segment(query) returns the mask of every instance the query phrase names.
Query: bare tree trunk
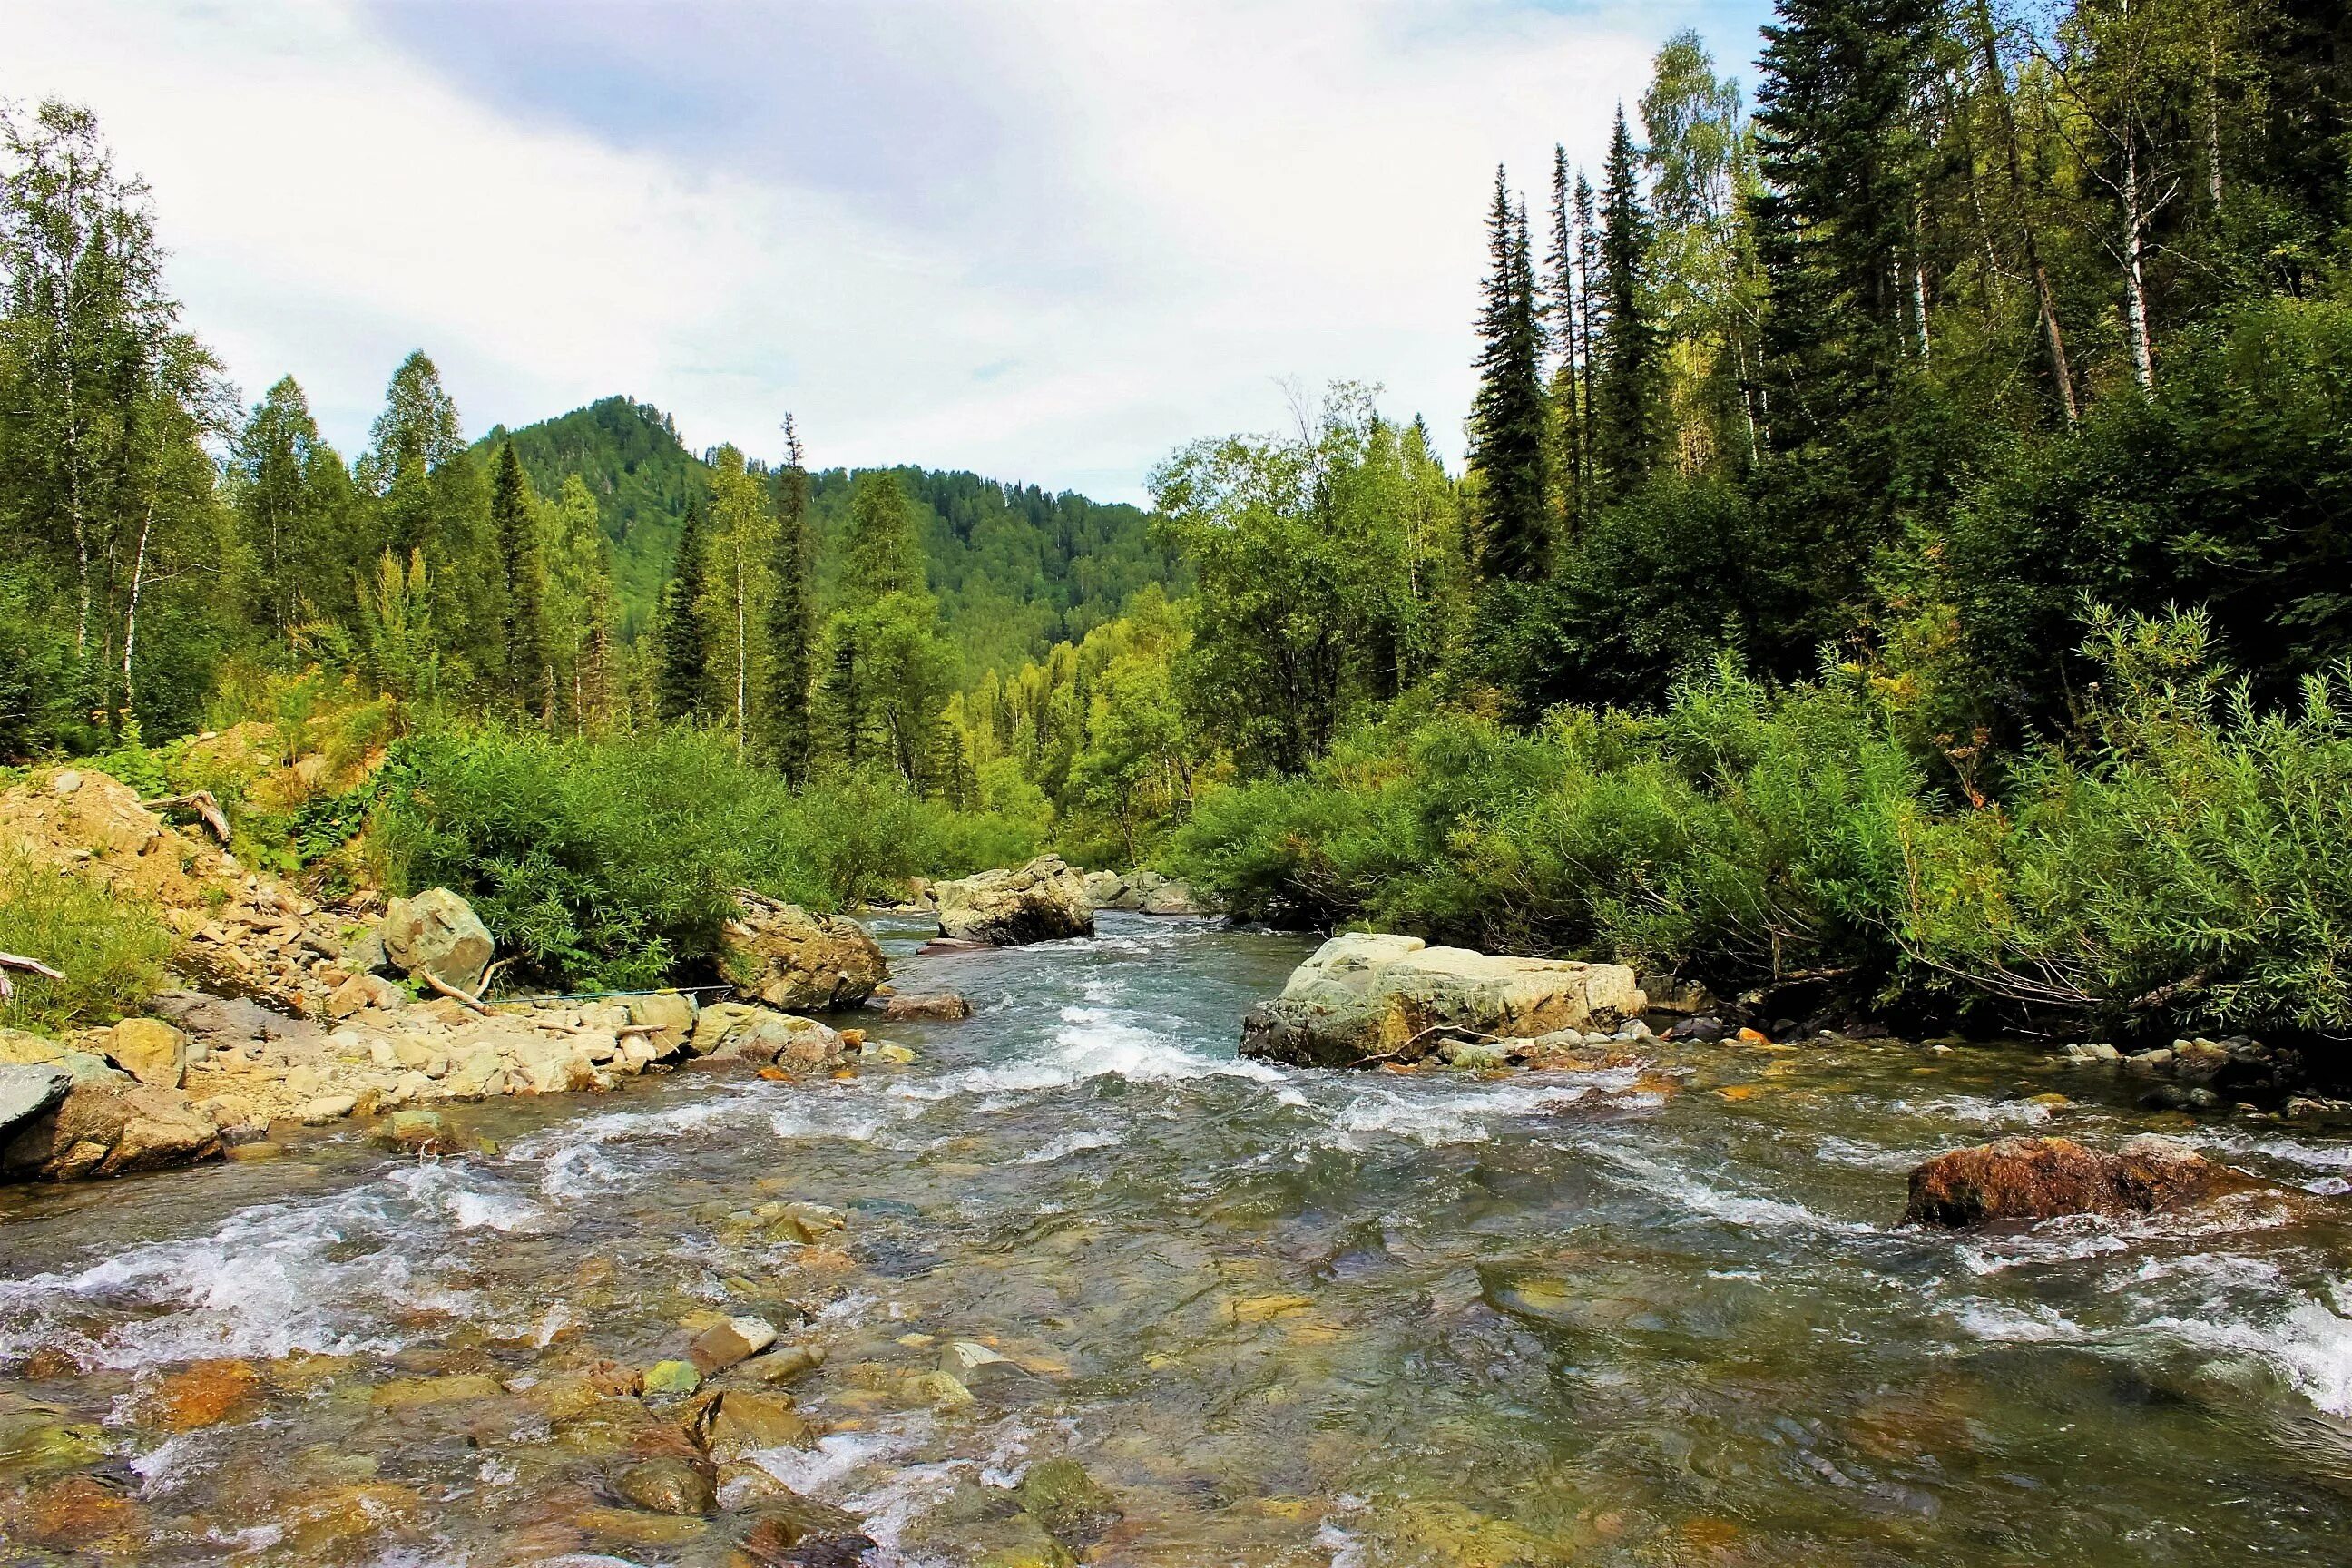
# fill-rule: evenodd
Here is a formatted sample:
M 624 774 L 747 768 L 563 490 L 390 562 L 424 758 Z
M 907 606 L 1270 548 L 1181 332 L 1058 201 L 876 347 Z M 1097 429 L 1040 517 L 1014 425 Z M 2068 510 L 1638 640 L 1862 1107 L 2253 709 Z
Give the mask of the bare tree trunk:
M 2016 124 L 1988 0 L 1977 0 L 1974 8 L 1979 48 L 2001 120 L 2007 171 L 2018 213 L 2023 246 L 2065 424 L 2071 431 L 2079 421 L 2079 411 L 2058 315 L 2053 288 L 2040 252 L 2023 173 Z
M 2154 384 L 2147 305 L 2143 268 L 2144 218 L 2139 174 L 2139 141 L 2137 125 L 2126 122 L 2123 134 L 2124 167 L 2122 184 L 2124 224 L 2122 249 L 2129 338 L 2135 378 L 2143 392 L 2152 392 Z
M 2223 202 L 2223 179 L 2221 153 L 2220 124 L 2221 121 L 2219 49 L 2208 25 L 2209 73 L 2205 121 L 2206 156 L 2210 201 L 2217 213 Z
M 739 558 L 735 576 L 735 604 L 737 625 L 736 740 L 739 761 L 744 756 L 746 743 L 745 707 L 747 681 L 746 609 L 741 563 Z
M 135 722 L 135 700 L 132 668 L 142 595 L 144 584 L 144 560 L 153 521 L 154 503 L 151 496 L 146 508 L 138 541 L 127 602 L 121 668 L 122 683 L 121 720 L 127 724 Z

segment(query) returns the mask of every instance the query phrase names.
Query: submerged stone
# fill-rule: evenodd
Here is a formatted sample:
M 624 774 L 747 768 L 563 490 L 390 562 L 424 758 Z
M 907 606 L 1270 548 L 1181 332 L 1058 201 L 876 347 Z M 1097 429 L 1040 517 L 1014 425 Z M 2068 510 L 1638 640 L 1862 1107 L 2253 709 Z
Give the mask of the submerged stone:
M 645 1393 L 656 1394 L 691 1394 L 700 1387 L 702 1373 L 692 1363 L 685 1361 L 667 1360 L 656 1363 L 645 1371 L 642 1385 Z
M 662 1457 L 643 1461 L 624 1470 L 615 1480 L 615 1489 L 636 1507 L 658 1513 L 681 1516 L 708 1514 L 716 1507 L 715 1483 L 710 1472 L 692 1461 L 674 1457 Z
M 259 1373 L 248 1363 L 234 1360 L 198 1362 L 180 1371 L 163 1375 L 131 1401 L 129 1414 L 140 1424 L 175 1432 L 191 1430 L 248 1415 L 259 1407 L 264 1385 Z
M 1017 1489 L 1024 1509 L 1037 1519 L 1057 1542 L 1076 1552 L 1099 1542 L 1125 1515 L 1112 1497 L 1075 1458 L 1058 1458 L 1037 1462 L 1027 1470 Z

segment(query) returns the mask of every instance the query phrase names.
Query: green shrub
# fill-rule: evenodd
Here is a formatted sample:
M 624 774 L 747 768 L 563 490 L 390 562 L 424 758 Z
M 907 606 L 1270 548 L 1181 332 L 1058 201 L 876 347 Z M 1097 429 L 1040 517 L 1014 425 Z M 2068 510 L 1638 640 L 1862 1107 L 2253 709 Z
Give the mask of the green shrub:
M 824 779 L 796 795 L 776 773 L 738 760 L 730 737 L 685 726 L 647 733 L 588 740 L 501 729 L 431 728 L 399 742 L 386 767 L 386 796 L 373 834 L 395 890 L 446 885 L 467 896 L 518 966 L 518 978 L 543 984 L 616 989 L 649 985 L 708 970 L 732 906 L 729 890 L 742 886 L 822 910 L 872 899 L 914 873 L 960 873 L 1034 854 L 1034 837 L 1018 825 L 958 814 L 917 797 L 892 775 L 854 774 Z
M 52 1034 L 73 1026 L 105 1024 L 137 1007 L 163 984 L 164 965 L 173 945 L 156 910 L 122 900 L 96 882 L 50 868 L 14 847 L 0 847 L 0 950 L 43 962 L 67 976 L 60 982 L 20 973 L 11 974 L 14 996 L 0 1002 L 0 1026 Z

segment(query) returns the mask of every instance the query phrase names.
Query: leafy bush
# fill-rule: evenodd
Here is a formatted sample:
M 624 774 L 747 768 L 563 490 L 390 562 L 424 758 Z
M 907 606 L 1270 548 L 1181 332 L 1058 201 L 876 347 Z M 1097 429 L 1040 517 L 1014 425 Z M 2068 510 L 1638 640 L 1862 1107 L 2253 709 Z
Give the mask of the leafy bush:
M 0 847 L 0 950 L 42 961 L 66 975 L 62 982 L 23 973 L 13 974 L 14 996 L 0 1002 L 0 1026 L 50 1034 L 73 1026 L 108 1023 L 138 1005 L 163 984 L 164 964 L 173 945 L 155 910 L 125 902 L 101 885 L 44 865 L 19 849 Z
M 1875 683 L 1853 671 L 1822 684 L 1769 691 L 1727 665 L 1682 684 L 1654 716 L 1562 707 L 1528 734 L 1459 714 L 1411 713 L 1349 736 L 1312 774 L 1212 794 L 1173 841 L 1173 864 L 1242 914 L 1318 925 L 1357 921 L 1499 951 L 1582 953 L 1675 969 L 1724 989 L 1802 974 L 1835 979 L 1853 995 L 2129 1028 L 2186 1024 L 2332 1034 L 2352 1025 L 2352 663 L 2307 679 L 2298 711 L 2265 714 L 2214 665 L 2202 616 L 2098 614 L 2083 654 L 2104 678 L 2087 707 L 2088 740 L 2026 755 L 2012 767 L 2007 800 L 1972 804 L 1937 790 Z
M 824 780 L 796 795 L 775 773 L 739 761 L 729 737 L 678 726 L 650 733 L 600 739 L 563 739 L 528 730 L 432 729 L 398 742 L 387 765 L 387 796 L 372 834 L 397 891 L 444 884 L 467 896 L 527 979 L 540 984 L 620 988 L 654 984 L 708 968 L 732 906 L 729 889 L 741 886 L 823 910 L 872 897 L 916 872 L 961 872 L 1034 853 L 1034 838 L 1015 824 L 958 815 L 916 797 L 894 779 L 863 773 Z

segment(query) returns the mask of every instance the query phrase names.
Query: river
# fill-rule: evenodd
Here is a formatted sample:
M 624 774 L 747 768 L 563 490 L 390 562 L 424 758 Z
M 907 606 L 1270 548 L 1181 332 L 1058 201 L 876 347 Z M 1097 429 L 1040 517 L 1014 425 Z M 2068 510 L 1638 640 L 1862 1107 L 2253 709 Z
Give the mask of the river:
M 1848 1041 L 1790 1050 L 1652 1045 L 1622 1069 L 1493 1079 L 1289 1071 L 1234 1058 L 1239 1016 L 1312 949 L 1302 938 L 1108 915 L 1094 940 L 917 957 L 918 927 L 877 921 L 903 990 L 961 989 L 981 1008 L 971 1022 L 894 1027 L 917 1066 L 800 1085 L 691 1070 L 606 1094 L 456 1108 L 472 1153 L 420 1162 L 344 1133 L 317 1135 L 282 1158 L 103 1184 L 0 1191 L 0 1496 L 19 1523 L 6 1562 L 470 1564 L 832 1561 L 730 1555 L 773 1500 L 737 1476 L 711 1519 L 651 1515 L 619 1501 L 612 1477 L 666 1441 L 661 1403 L 583 1392 L 600 1375 L 681 1354 L 694 1313 L 756 1314 L 827 1359 L 791 1388 L 820 1440 L 755 1456 L 763 1472 L 852 1516 L 883 1564 L 1047 1564 L 1066 1544 L 1103 1563 L 1496 1567 L 1511 1564 L 2211 1564 L 2352 1562 L 2352 1236 L 2339 1216 L 2352 1142 L 2274 1123 L 2140 1111 L 2125 1083 L 2021 1049 Z M 2287 1188 L 2139 1225 L 2086 1221 L 1969 1238 L 1898 1228 L 1906 1171 L 1930 1152 L 2011 1131 L 2062 1131 L 2098 1143 L 2169 1122 L 2179 1136 Z M 224 1357 L 254 1384 L 230 1418 L 175 1431 L 141 1415 L 184 1363 Z M 1075 1531 L 1019 1482 L 1033 1466 L 1068 1458 L 1109 1496 Z M 807 1243 L 777 1235 L 774 1204 L 830 1205 L 846 1227 Z

